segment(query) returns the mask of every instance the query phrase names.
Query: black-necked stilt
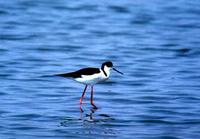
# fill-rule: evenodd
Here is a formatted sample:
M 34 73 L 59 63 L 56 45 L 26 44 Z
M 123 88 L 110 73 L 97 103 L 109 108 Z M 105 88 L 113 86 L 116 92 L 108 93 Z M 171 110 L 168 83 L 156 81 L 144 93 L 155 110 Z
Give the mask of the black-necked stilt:
M 60 74 L 56 74 L 56 76 L 66 77 L 67 78 L 71 78 L 76 81 L 80 83 L 85 84 L 85 87 L 81 97 L 80 98 L 80 104 L 82 104 L 82 101 L 86 91 L 88 85 L 91 86 L 91 93 L 90 102 L 92 106 L 96 109 L 97 109 L 93 102 L 93 86 L 98 83 L 102 82 L 108 79 L 110 75 L 110 70 L 112 69 L 116 71 L 121 74 L 123 74 L 123 73 L 119 71 L 114 68 L 112 63 L 111 61 L 107 61 L 102 64 L 101 68 L 84 68 L 74 72 Z

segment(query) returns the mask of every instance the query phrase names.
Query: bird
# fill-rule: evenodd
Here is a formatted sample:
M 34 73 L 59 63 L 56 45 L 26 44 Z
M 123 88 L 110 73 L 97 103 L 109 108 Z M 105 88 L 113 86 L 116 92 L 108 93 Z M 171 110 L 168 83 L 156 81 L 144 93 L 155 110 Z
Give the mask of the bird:
M 103 63 L 102 64 L 100 68 L 98 68 L 90 67 L 81 69 L 76 71 L 67 73 L 55 74 L 57 76 L 68 78 L 70 78 L 80 83 L 85 85 L 85 87 L 81 96 L 79 100 L 79 104 L 82 105 L 83 98 L 87 89 L 88 86 L 92 87 L 91 88 L 90 104 L 92 105 L 94 109 L 97 109 L 97 106 L 94 104 L 93 99 L 93 92 L 94 94 L 93 88 L 95 84 L 103 82 L 109 79 L 110 75 L 110 71 L 113 70 L 121 74 L 123 74 L 123 73 L 119 71 L 115 68 L 114 67 L 112 62 L 111 61 L 107 61 Z

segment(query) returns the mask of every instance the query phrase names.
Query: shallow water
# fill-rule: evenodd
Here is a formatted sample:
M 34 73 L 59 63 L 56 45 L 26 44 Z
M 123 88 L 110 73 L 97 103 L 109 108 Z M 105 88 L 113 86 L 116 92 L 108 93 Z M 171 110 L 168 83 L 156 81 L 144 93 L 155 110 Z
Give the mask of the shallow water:
M 99 1 L 95 0 L 71 1 L 24 0 L 0 1 L 0 83 L 0 107 L 0 139 L 42 138 L 46 139 L 83 138 L 113 138 L 164 139 L 200 139 L 200 134 L 200 63 L 200 17 L 200 2 L 196 0 L 191 1 L 177 0 L 172 1 L 148 0 Z M 118 69 L 125 74 L 122 76 L 113 71 L 110 79 L 105 83 L 96 85 L 94 94 L 95 104 L 100 108 L 96 110 L 92 109 L 89 103 L 89 89 L 82 105 L 84 112 L 80 112 L 78 102 L 84 86 L 70 80 L 57 77 L 48 77 L 48 75 L 76 70 L 88 66 L 100 67 L 102 62 L 110 59 Z

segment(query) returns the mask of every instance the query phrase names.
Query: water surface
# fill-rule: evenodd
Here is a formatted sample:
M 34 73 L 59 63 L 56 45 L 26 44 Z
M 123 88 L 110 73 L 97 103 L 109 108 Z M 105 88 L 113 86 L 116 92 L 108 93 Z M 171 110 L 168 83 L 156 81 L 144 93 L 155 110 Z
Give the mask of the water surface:
M 71 1 L 14 0 L 0 2 L 0 85 L 0 107 L 0 139 L 39 139 L 92 138 L 111 138 L 162 139 L 200 139 L 200 71 L 200 48 L 200 17 L 200 1 L 192 1 L 176 0 L 172 1 L 148 0 L 99 1 L 95 0 Z M 123 72 L 124 77 L 112 71 L 111 78 L 105 83 L 96 85 L 94 94 L 95 104 L 100 108 L 96 110 L 92 109 L 89 103 L 89 89 L 82 105 L 84 112 L 80 112 L 78 101 L 85 86 L 72 81 L 57 77 L 50 77 L 46 76 L 80 69 L 86 67 L 100 67 L 102 62 L 110 59 L 118 69 Z

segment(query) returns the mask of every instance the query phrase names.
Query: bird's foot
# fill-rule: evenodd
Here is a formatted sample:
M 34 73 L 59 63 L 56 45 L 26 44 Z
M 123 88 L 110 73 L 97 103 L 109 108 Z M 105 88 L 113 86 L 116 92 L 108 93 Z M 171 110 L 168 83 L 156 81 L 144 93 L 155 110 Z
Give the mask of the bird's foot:
M 92 105 L 94 109 L 98 109 L 92 101 L 91 105 Z

